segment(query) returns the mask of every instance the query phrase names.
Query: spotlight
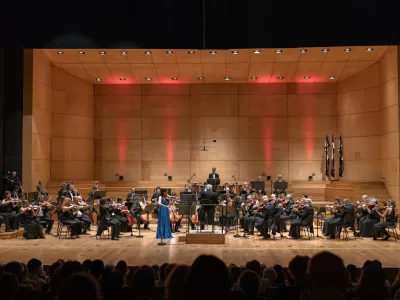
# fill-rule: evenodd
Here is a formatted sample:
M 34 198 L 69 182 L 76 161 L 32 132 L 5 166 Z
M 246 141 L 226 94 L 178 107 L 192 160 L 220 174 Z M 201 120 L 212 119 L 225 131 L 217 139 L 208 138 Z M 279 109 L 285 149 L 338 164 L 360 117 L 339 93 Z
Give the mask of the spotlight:
M 196 78 L 199 80 L 203 80 L 205 78 L 201 77 Z
M 277 51 L 276 49 L 276 54 L 280 54 L 284 51 L 280 49 L 279 49 Z
M 312 77 L 308 76 L 305 76 L 304 79 L 310 79 Z
M 151 55 L 151 51 L 145 51 L 145 53 L 144 51 L 145 55 Z
M 101 54 L 99 55 L 106 55 L 106 53 L 107 52 L 103 51 L 98 52 Z
M 335 76 L 329 76 L 330 81 L 331 80 L 333 80 L 337 77 Z
M 195 51 L 188 51 L 188 54 L 195 54 Z
M 63 51 L 57 51 L 58 56 L 59 55 L 63 55 L 64 54 Z
M 257 77 L 256 76 L 252 76 L 251 79 L 252 80 L 257 80 Z
M 347 53 L 351 52 L 352 49 L 351 48 L 347 48 L 343 51 Z
M 322 50 L 323 53 L 328 53 L 329 51 L 329 49 L 325 48 L 323 49 Z
M 233 56 L 234 55 L 237 55 L 239 53 L 237 52 L 239 51 L 236 50 L 232 51 Z
M 300 53 L 304 53 L 302 54 L 307 53 L 307 49 L 302 49 L 301 48 Z
M 375 49 L 373 48 L 367 48 L 366 51 L 369 52 L 373 51 Z
M 101 78 L 95 78 L 96 81 L 100 82 L 101 80 Z
M 209 54 L 213 55 L 217 54 L 217 51 L 213 50 L 209 52 L 211 53 Z
M 308 181 L 312 181 L 313 180 L 313 176 L 308 176 Z
M 121 53 L 120 51 L 121 55 L 127 55 L 127 51 L 121 51 Z
M 82 51 L 78 51 L 79 56 L 80 55 L 84 55 L 86 53 Z
M 178 78 L 177 77 L 173 77 L 170 79 L 174 80 L 178 80 Z
M 259 50 L 254 50 L 253 53 L 256 54 L 260 54 L 262 52 Z
M 119 80 L 124 81 L 127 79 L 122 77 L 120 78 L 119 79 Z
M 171 55 L 169 54 L 173 54 L 173 51 L 166 51 L 166 54 Z
M 285 79 L 283 78 L 285 77 L 281 76 L 276 77 L 280 80 Z
M 147 81 L 151 81 L 153 79 L 149 77 L 146 77 L 145 80 Z
M 224 79 L 225 81 L 229 81 L 230 79 L 230 77 L 225 77 Z

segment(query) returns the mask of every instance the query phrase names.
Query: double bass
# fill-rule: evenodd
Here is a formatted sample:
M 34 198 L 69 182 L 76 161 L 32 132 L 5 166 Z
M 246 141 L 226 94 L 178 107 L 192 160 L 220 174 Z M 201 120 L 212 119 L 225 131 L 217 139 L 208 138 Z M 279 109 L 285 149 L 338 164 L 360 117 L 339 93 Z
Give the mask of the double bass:
M 152 216 L 151 214 L 146 212 L 147 213 L 141 214 L 141 216 L 140 217 L 143 222 L 148 223 L 152 220 Z M 147 206 L 149 204 L 145 202 L 143 204 L 142 200 L 144 200 L 142 196 L 140 196 L 138 200 L 141 208 L 143 213 L 144 210 Z
M 169 218 L 171 223 L 175 223 L 179 221 L 182 217 L 182 215 L 180 215 L 177 213 L 177 209 L 175 205 L 175 201 L 177 200 L 172 200 L 169 208 L 170 212 Z

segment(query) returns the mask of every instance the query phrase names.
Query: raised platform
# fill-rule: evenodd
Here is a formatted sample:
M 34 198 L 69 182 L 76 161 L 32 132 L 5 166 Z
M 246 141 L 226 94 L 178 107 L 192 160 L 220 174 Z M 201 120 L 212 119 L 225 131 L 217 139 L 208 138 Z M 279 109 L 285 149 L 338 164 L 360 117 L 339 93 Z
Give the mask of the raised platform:
M 195 230 L 190 230 L 190 231 L 185 237 L 181 239 L 181 235 L 179 238 L 180 243 L 182 240 L 188 244 L 225 244 L 225 234 L 222 233 L 221 230 L 217 230 L 213 233 L 208 230 L 206 231 L 198 232 Z
M 16 239 L 18 232 L 18 238 L 22 237 L 24 232 L 24 229 L 22 228 L 17 232 L 18 231 L 8 232 L 3 232 L 5 231 L 0 232 L 0 239 L 4 240 L 5 239 Z

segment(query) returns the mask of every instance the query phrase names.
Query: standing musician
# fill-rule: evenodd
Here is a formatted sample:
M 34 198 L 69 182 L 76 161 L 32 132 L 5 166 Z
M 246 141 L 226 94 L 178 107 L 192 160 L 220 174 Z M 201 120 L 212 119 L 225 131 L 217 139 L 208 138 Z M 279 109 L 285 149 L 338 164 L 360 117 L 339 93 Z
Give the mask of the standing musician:
M 298 218 L 292 220 L 289 232 L 289 234 L 288 238 L 291 239 L 296 239 L 300 237 L 300 226 L 311 225 L 313 224 L 311 222 L 314 214 L 314 210 L 311 204 L 312 203 L 311 199 L 308 198 L 304 200 L 304 204 L 292 205 L 293 210 L 293 214 Z M 310 232 L 314 232 L 312 228 L 310 228 Z
M 128 195 L 127 193 L 126 202 L 127 208 L 130 210 L 132 207 L 135 201 L 136 195 L 135 191 L 137 190 L 133 187 L 132 186 L 131 191 Z
M 139 229 L 140 225 L 140 224 L 144 224 L 144 229 L 149 229 L 149 222 L 145 219 L 147 218 L 142 218 L 142 215 L 144 210 L 147 205 L 146 201 L 145 201 L 144 197 L 138 196 L 137 196 L 134 201 L 133 204 L 132 211 L 132 215 L 137 221 L 137 225 Z
M 349 199 L 345 198 L 343 202 L 343 205 L 337 205 L 334 209 L 334 219 L 330 222 L 328 224 L 328 234 L 331 239 L 335 239 L 335 227 L 338 227 L 337 234 L 337 235 L 340 239 L 340 233 L 343 225 L 344 226 L 350 226 L 354 230 L 355 207 L 351 204 Z
M 48 198 L 48 193 L 44 188 L 41 183 L 41 181 L 39 181 L 39 183 L 36 187 L 36 191 L 34 197 L 34 202 L 38 202 L 38 198 L 40 194 L 44 195 L 45 200 L 49 199 Z
M 213 166 L 212 171 L 209 175 L 208 178 L 211 179 L 217 179 L 219 178 L 219 174 L 217 173 L 216 172 L 216 168 L 214 167 Z
M 74 214 L 75 218 L 82 222 L 83 230 L 82 234 L 87 235 L 87 231 L 90 230 L 91 222 L 91 218 L 86 214 L 83 212 L 89 210 L 90 212 L 90 207 L 84 202 L 83 202 L 81 197 L 79 196 L 74 196 L 73 201 L 73 203 L 76 207 L 75 211 L 74 209 Z
M 265 236 L 266 238 L 270 238 L 270 234 L 266 235 L 268 228 L 272 228 L 272 234 L 275 235 L 275 215 L 277 214 L 278 210 L 276 206 L 275 207 L 275 203 L 274 199 L 268 199 L 268 196 L 263 196 L 262 200 L 264 204 L 260 207 L 258 211 L 262 213 L 261 218 L 257 220 L 255 226 L 262 236 Z
M 277 179 L 274 184 L 275 185 L 277 183 L 284 183 L 288 184 L 287 183 L 283 178 L 282 174 L 279 174 Z M 285 193 L 286 195 L 286 191 L 285 189 L 277 188 L 274 187 L 274 191 L 275 195 L 277 193 Z
M 87 200 L 91 206 L 92 205 L 93 205 L 95 198 L 95 193 L 98 192 L 98 187 L 96 186 L 94 186 L 90 192 L 89 191 Z
M 71 198 L 64 198 L 61 208 L 60 221 L 64 224 L 70 227 L 70 235 L 72 239 L 79 238 L 82 230 L 83 225 L 81 221 L 74 216 L 74 212 L 77 208 L 77 207 L 74 203 L 73 205 Z
M 75 188 L 73 184 L 74 183 L 69 183 L 68 185 L 67 183 L 66 190 L 64 190 L 63 195 L 64 197 L 72 199 L 74 198 L 72 197 L 79 196 L 78 192 Z
M 1 208 L 1 212 L 2 216 L 8 220 L 10 228 L 8 229 L 15 230 L 19 228 L 19 224 L 17 212 L 18 212 L 20 203 L 20 200 L 11 198 L 11 192 L 6 190 L 5 195 L 5 199 L 2 200 L 0 208 Z
M 236 217 L 236 213 L 235 211 L 235 215 L 231 215 L 226 209 L 226 214 L 219 217 L 220 221 L 220 223 L 226 226 L 226 232 L 227 234 L 230 230 L 230 228 L 233 224 Z M 231 195 L 227 195 L 227 200 L 224 200 L 220 202 L 221 205 L 227 207 L 234 207 L 235 209 L 233 202 L 232 197 Z
M 17 172 L 15 171 L 11 172 L 13 173 L 8 172 L 8 174 L 2 177 L 5 182 L 5 189 L 10 191 L 13 192 L 15 187 L 21 185 L 21 183 L 20 179 L 17 175 Z
M 58 192 L 57 203 L 59 203 L 62 199 L 62 198 L 66 193 L 67 188 L 67 184 L 66 183 L 62 183 L 61 186 L 60 190 Z
M 109 200 L 104 197 L 100 199 L 99 209 L 100 219 L 97 234 L 97 236 L 101 236 L 102 233 L 105 228 L 105 226 L 110 226 L 111 228 L 111 239 L 114 240 L 118 240 L 121 238 L 119 230 L 119 221 L 116 219 L 111 217 L 111 215 L 116 209 L 116 207 L 110 204 Z
M 161 195 L 161 189 L 160 187 L 156 187 L 156 189 L 151 199 L 152 203 L 156 203 Z M 156 205 L 153 210 L 153 212 L 158 219 L 158 210 L 159 206 L 157 205 Z
M 51 217 L 49 213 L 50 209 L 51 211 L 52 206 L 49 202 L 45 200 L 45 198 L 43 194 L 38 195 L 38 200 L 39 201 L 35 202 L 35 205 L 39 206 L 39 210 L 37 214 L 37 216 L 41 225 L 46 228 L 46 230 L 45 234 L 51 234 L 51 230 L 54 223 L 54 221 Z
M 30 205 L 28 201 L 24 200 L 22 203 L 21 208 L 19 212 L 19 218 L 24 227 L 24 231 L 23 236 L 27 239 L 32 239 L 45 238 L 43 234 L 42 228 L 40 224 L 39 218 L 37 216 L 38 211 L 39 207 Z
M 201 206 L 199 214 L 199 221 L 201 225 L 201 230 L 203 230 L 205 226 L 205 223 L 212 224 L 213 224 L 215 210 L 215 206 L 211 205 L 206 205 L 208 206 Z M 218 200 L 217 195 L 216 193 L 212 191 L 212 185 L 208 184 L 206 186 L 206 191 L 203 191 L 199 194 L 198 198 L 201 200 L 208 200 L 213 204 L 218 204 Z M 219 175 L 215 173 L 215 168 L 213 168 L 214 172 L 214 174 Z
M 387 227 L 396 225 L 395 224 L 395 201 L 391 199 L 390 199 L 385 202 L 385 207 L 382 208 L 383 213 L 379 211 L 380 210 L 376 207 L 375 209 L 378 213 L 382 220 L 382 222 L 380 222 L 374 225 L 373 232 L 373 240 L 375 240 L 379 237 L 384 236 L 382 240 L 389 240 L 390 236 L 386 229 Z

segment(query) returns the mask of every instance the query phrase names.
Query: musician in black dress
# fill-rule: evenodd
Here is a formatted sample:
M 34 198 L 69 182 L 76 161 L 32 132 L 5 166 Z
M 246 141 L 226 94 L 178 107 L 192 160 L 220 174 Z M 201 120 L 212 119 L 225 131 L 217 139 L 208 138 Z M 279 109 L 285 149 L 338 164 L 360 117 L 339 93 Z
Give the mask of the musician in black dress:
M 5 195 L 5 200 L 4 198 L 1 204 L 1 212 L 2 216 L 8 219 L 9 225 L 11 230 L 15 230 L 19 228 L 18 213 L 18 212 L 20 205 L 20 201 L 11 197 L 11 192 L 6 190 Z
M 203 206 L 203 204 L 200 209 L 199 216 L 199 221 L 201 226 L 201 230 L 203 230 L 206 223 L 209 224 L 213 224 L 214 219 L 215 207 L 214 205 L 207 205 Z M 212 185 L 208 184 L 206 186 L 206 191 L 201 192 L 198 197 L 200 201 L 203 200 L 207 200 L 212 204 L 218 204 L 218 198 L 216 193 L 212 191 Z M 215 171 L 215 168 L 212 169 Z
M 312 220 L 314 214 L 314 210 L 311 204 L 311 200 L 310 199 L 306 199 L 305 201 L 304 199 L 304 205 L 302 210 L 300 205 L 299 207 L 293 206 L 293 213 L 297 218 L 292 220 L 289 232 L 289 234 L 288 238 L 291 239 L 296 239 L 300 237 L 300 226 L 304 226 L 308 225 L 312 226 Z M 313 230 L 311 226 L 310 231 L 313 232 Z
M 123 201 L 122 197 L 117 197 L 115 204 L 115 205 L 117 208 L 112 216 L 113 218 L 117 219 L 120 223 L 120 232 L 128 232 L 128 219 L 122 214 L 126 212 L 122 210 L 124 207 Z M 126 213 L 128 211 L 127 209 Z
M 334 224 L 336 224 L 340 223 L 341 219 L 339 215 L 334 213 L 335 211 L 334 207 L 335 208 L 337 206 L 341 206 L 341 199 L 338 197 L 334 197 L 333 200 L 333 205 L 331 206 L 328 205 L 325 207 L 331 211 L 331 218 L 329 219 L 325 219 L 324 222 L 322 231 L 325 237 L 329 235 L 328 231 L 328 227 L 331 222 Z
M 42 226 L 40 224 L 39 217 L 38 219 L 37 214 L 39 207 L 34 207 L 31 205 L 29 205 L 29 201 L 23 200 L 21 206 L 21 208 L 19 212 L 19 217 L 21 224 L 23 224 L 24 228 L 24 232 L 23 234 L 24 238 L 28 239 L 32 239 L 45 238 L 43 234 Z
M 265 236 L 266 238 L 270 238 L 270 234 L 266 234 L 268 229 L 268 228 L 272 228 L 272 234 L 275 235 L 275 215 L 277 214 L 278 210 L 275 204 L 273 199 L 268 199 L 268 197 L 264 195 L 263 199 L 262 218 L 256 221 L 256 222 L 255 226 L 262 236 Z
M 141 224 L 144 224 L 144 229 L 148 229 L 149 227 L 149 222 L 145 221 L 146 220 L 144 214 L 148 214 L 143 211 L 144 210 L 146 206 L 146 202 L 144 198 L 145 197 L 137 197 L 133 204 L 132 213 L 133 218 L 137 220 L 137 225 L 139 228 Z M 143 214 L 143 218 L 142 216 Z
M 395 218 L 395 206 L 396 204 L 394 200 L 389 199 L 386 203 L 386 207 L 384 209 L 383 213 L 379 212 L 379 209 L 376 207 L 375 209 L 383 220 L 383 221 L 378 223 L 374 225 L 373 232 L 373 240 L 375 240 L 379 237 L 383 237 L 384 235 L 383 240 L 389 240 L 390 236 L 391 235 L 387 232 L 386 228 L 390 226 L 394 226 L 396 221 Z
M 82 234 L 88 235 L 87 231 L 90 230 L 91 223 L 91 219 L 88 215 L 84 213 L 84 210 L 88 210 L 90 208 L 89 207 L 86 203 L 82 202 L 82 200 L 80 196 L 74 196 L 73 200 L 73 204 L 78 208 L 74 211 L 74 214 L 75 218 L 82 222 L 82 227 L 83 231 Z
M 40 194 L 38 197 L 38 201 L 34 203 L 35 205 L 39 206 L 39 210 L 37 214 L 37 216 L 41 225 L 46 228 L 46 230 L 45 234 L 51 234 L 51 230 L 54 223 L 54 221 L 51 217 L 49 212 L 50 212 L 51 203 L 50 205 L 45 199 L 44 195 Z
M 362 237 L 373 237 L 373 231 L 374 225 L 380 222 L 380 216 L 378 212 L 375 208 L 377 205 L 377 199 L 372 197 L 368 201 L 366 205 L 362 206 L 363 212 L 367 216 L 364 218 L 360 218 L 359 225 L 359 231 L 360 229 L 359 235 Z
M 72 239 L 79 238 L 82 231 L 83 224 L 80 220 L 75 217 L 74 212 L 74 211 L 78 209 L 78 207 L 72 203 L 72 202 L 71 198 L 64 198 L 61 208 L 60 220 L 62 223 L 70 228 L 70 235 Z
M 160 187 L 156 187 L 156 189 L 154 193 L 151 198 L 152 203 L 157 203 L 158 200 L 161 195 L 161 189 Z M 154 209 L 153 207 L 153 212 L 158 219 L 158 212 L 159 206 L 157 205 L 155 205 Z
M 104 197 L 100 199 L 99 209 L 100 217 L 100 219 L 97 234 L 97 236 L 101 236 L 103 230 L 104 230 L 105 226 L 110 226 L 111 228 L 111 239 L 114 240 L 118 240 L 122 237 L 120 235 L 119 228 L 120 222 L 116 219 L 111 217 L 112 213 L 117 210 L 116 206 L 111 205 L 108 199 Z

